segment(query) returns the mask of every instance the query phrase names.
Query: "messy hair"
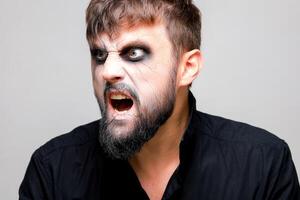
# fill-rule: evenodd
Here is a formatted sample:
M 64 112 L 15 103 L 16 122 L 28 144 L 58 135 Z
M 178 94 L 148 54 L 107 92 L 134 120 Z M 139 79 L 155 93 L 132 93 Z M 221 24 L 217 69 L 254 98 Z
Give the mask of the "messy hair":
M 94 44 L 96 39 L 99 34 L 104 33 L 108 34 L 112 38 L 117 37 L 120 32 L 125 29 L 135 28 L 140 25 L 153 25 L 157 23 L 163 23 L 166 27 L 167 33 L 172 45 L 177 58 L 183 53 L 195 49 L 200 49 L 201 39 L 201 15 L 199 10 L 192 2 L 192 0 L 91 0 L 91 1 L 86 11 L 86 21 L 87 25 L 86 36 L 90 45 Z

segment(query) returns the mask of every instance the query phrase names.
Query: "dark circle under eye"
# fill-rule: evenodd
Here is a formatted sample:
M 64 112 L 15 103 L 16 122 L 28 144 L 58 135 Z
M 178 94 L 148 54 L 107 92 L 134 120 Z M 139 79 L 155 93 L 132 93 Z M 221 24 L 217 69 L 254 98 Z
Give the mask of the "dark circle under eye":
M 99 59 L 102 60 L 102 59 L 106 59 L 108 53 L 105 51 L 98 51 L 96 56 L 98 60 Z
M 95 55 L 95 61 L 99 64 L 103 64 L 105 62 L 108 55 L 108 52 L 106 51 L 101 50 L 97 50 L 97 53 Z

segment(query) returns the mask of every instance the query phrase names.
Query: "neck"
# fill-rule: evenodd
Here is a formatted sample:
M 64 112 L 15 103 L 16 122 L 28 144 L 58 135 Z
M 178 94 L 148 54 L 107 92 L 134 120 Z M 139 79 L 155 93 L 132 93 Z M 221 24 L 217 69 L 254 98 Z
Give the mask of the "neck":
M 141 151 L 134 155 L 129 161 L 134 170 L 139 178 L 142 177 L 157 177 L 157 172 L 163 172 L 165 168 L 165 170 L 173 169 L 175 170 L 179 164 L 179 147 L 182 137 L 188 124 L 189 114 L 188 91 L 179 91 L 177 94 L 174 109 L 171 115 L 167 121 L 160 127 L 153 138 L 149 141 L 143 145 Z

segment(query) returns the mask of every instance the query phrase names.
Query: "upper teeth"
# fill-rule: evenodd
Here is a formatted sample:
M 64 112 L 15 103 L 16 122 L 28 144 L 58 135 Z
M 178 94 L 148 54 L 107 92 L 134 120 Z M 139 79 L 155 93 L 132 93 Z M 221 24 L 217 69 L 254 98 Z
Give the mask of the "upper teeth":
M 126 96 L 121 94 L 113 94 L 112 96 L 111 94 L 111 99 L 117 100 L 128 99 L 130 98 Z

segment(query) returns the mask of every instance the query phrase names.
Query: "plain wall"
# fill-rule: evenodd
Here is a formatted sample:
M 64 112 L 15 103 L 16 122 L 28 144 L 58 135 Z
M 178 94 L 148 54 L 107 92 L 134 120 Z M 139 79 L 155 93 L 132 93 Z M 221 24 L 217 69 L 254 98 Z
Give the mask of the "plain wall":
M 0 0 L 0 137 L 0 189 L 1 199 L 17 199 L 17 193 L 19 185 L 23 177 L 31 155 L 34 150 L 53 137 L 68 132 L 79 125 L 95 120 L 100 116 L 98 107 L 93 95 L 91 80 L 89 51 L 85 38 L 85 27 L 84 16 L 88 0 L 42 0 L 20 1 Z M 202 47 L 205 63 L 204 67 L 200 75 L 193 85 L 192 90 L 198 101 L 198 107 L 201 111 L 252 124 L 266 129 L 283 139 L 289 144 L 298 172 L 300 171 L 300 149 L 299 144 L 300 86 L 299 82 L 300 66 L 299 54 L 300 50 L 300 30 L 299 26 L 300 12 L 300 2 L 295 0 L 202 0 L 197 2 L 203 12 L 203 43 Z

